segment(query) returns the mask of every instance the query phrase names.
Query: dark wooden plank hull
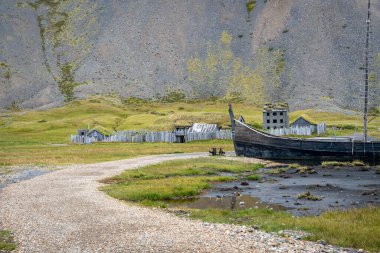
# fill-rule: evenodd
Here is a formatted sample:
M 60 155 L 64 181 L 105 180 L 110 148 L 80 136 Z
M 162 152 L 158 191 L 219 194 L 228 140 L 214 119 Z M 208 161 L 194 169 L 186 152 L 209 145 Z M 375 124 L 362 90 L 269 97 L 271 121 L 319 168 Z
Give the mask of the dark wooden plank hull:
M 380 161 L 380 141 L 369 142 L 355 141 L 356 142 L 333 140 L 315 140 L 294 138 L 290 138 L 275 136 L 268 134 L 252 128 L 240 122 L 235 121 L 235 129 L 233 137 L 236 155 L 240 156 L 253 157 L 267 159 L 292 160 L 351 160 L 358 159 L 366 161 Z

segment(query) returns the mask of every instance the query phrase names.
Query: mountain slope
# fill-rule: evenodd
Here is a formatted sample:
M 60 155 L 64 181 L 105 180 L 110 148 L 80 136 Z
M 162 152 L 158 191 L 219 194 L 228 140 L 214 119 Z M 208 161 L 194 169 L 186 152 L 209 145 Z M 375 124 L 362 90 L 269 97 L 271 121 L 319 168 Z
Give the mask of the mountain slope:
M 193 77 L 188 68 L 189 60 L 195 57 L 206 62 L 210 49 L 221 45 L 220 38 L 224 31 L 232 37 L 229 47 L 233 56 L 229 66 L 215 66 L 221 70 L 232 67 L 236 61 L 251 71 L 259 74 L 267 94 L 267 100 L 289 101 L 293 108 L 319 107 L 328 108 L 335 106 L 348 108 L 357 106 L 357 96 L 363 77 L 362 65 L 364 53 L 364 44 L 366 5 L 364 0 L 317 0 L 313 1 L 291 0 L 257 0 L 254 8 L 250 13 L 244 0 L 213 0 L 107 1 L 103 0 L 93 1 L 64 1 L 56 8 L 68 12 L 69 19 L 63 29 L 55 27 L 61 17 L 50 20 L 48 14 L 55 0 L 42 0 L 24 1 L 2 0 L 0 4 L 1 15 L 0 32 L 0 61 L 7 65 L 1 68 L 0 107 L 9 107 L 12 102 L 24 107 L 52 106 L 63 103 L 65 89 L 73 89 L 75 97 L 85 97 L 91 94 L 102 94 L 117 93 L 124 97 L 131 96 L 153 98 L 170 90 L 180 89 L 188 95 L 193 94 Z M 373 0 L 373 53 L 379 52 L 380 23 L 380 0 Z M 232 77 L 221 71 L 220 75 L 208 80 L 213 85 L 204 85 L 203 89 L 217 89 L 221 95 L 226 94 Z M 66 73 L 76 81 L 72 84 L 62 81 L 64 72 L 71 63 L 75 66 Z M 282 64 L 281 71 L 277 71 L 275 80 L 271 71 L 273 64 L 262 65 L 267 61 Z M 272 60 L 275 51 L 281 52 L 279 61 Z M 76 3 L 81 13 L 75 13 L 75 6 L 71 3 Z M 263 56 L 262 51 L 270 52 Z M 43 20 L 39 26 L 39 17 Z M 57 38 L 51 36 L 56 32 Z

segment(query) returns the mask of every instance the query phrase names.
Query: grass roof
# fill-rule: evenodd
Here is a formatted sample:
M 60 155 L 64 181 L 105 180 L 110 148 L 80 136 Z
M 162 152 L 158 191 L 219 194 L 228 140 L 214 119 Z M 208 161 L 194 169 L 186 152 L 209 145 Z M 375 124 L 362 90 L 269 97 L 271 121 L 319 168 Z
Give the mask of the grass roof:
M 264 104 L 263 109 L 264 111 L 279 110 L 288 110 L 289 108 L 288 103 L 266 103 L 268 104 Z
M 307 114 L 303 114 L 300 116 L 291 123 L 292 124 L 300 118 L 302 118 L 309 122 L 310 123 L 316 125 L 319 123 L 308 115 Z

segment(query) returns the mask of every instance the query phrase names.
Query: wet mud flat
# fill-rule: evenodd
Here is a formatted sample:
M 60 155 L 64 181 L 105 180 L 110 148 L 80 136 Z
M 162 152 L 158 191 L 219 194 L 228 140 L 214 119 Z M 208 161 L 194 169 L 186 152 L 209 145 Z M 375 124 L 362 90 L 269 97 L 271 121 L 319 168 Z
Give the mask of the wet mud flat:
M 0 190 L 6 186 L 13 183 L 17 183 L 24 180 L 30 179 L 34 177 L 39 176 L 52 171 L 52 169 L 47 167 L 48 166 L 0 166 Z
M 332 210 L 342 210 L 357 207 L 365 207 L 371 205 L 376 206 L 380 206 L 380 176 L 374 167 L 333 167 L 323 168 L 320 166 L 308 166 L 301 169 L 282 167 L 261 169 L 257 174 L 262 178 L 257 181 L 249 181 L 243 176 L 238 180 L 231 182 L 215 184 L 213 188 L 205 192 L 196 199 L 175 201 L 169 205 L 177 207 L 181 206 L 204 209 L 209 208 L 214 208 L 238 210 L 248 208 L 271 208 L 275 210 L 287 210 L 296 216 L 313 215 L 318 215 L 325 211 Z

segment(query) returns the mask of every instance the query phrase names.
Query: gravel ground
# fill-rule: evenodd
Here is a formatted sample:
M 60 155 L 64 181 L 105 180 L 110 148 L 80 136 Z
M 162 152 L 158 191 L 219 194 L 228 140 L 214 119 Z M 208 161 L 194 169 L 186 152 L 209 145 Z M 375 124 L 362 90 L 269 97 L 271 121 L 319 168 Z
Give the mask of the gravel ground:
M 245 227 L 231 225 L 211 224 L 178 217 L 173 214 L 156 209 L 138 207 L 121 202 L 106 195 L 97 189 L 101 185 L 98 180 L 120 173 L 124 170 L 146 165 L 174 159 L 198 157 L 208 155 L 203 153 L 195 154 L 178 154 L 153 156 L 87 165 L 78 165 L 43 175 L 5 187 L 0 194 L 0 222 L 4 228 L 13 231 L 19 244 L 17 252 L 196 252 L 352 252 L 352 250 L 340 249 L 332 246 L 319 244 L 290 238 L 284 238 Z

